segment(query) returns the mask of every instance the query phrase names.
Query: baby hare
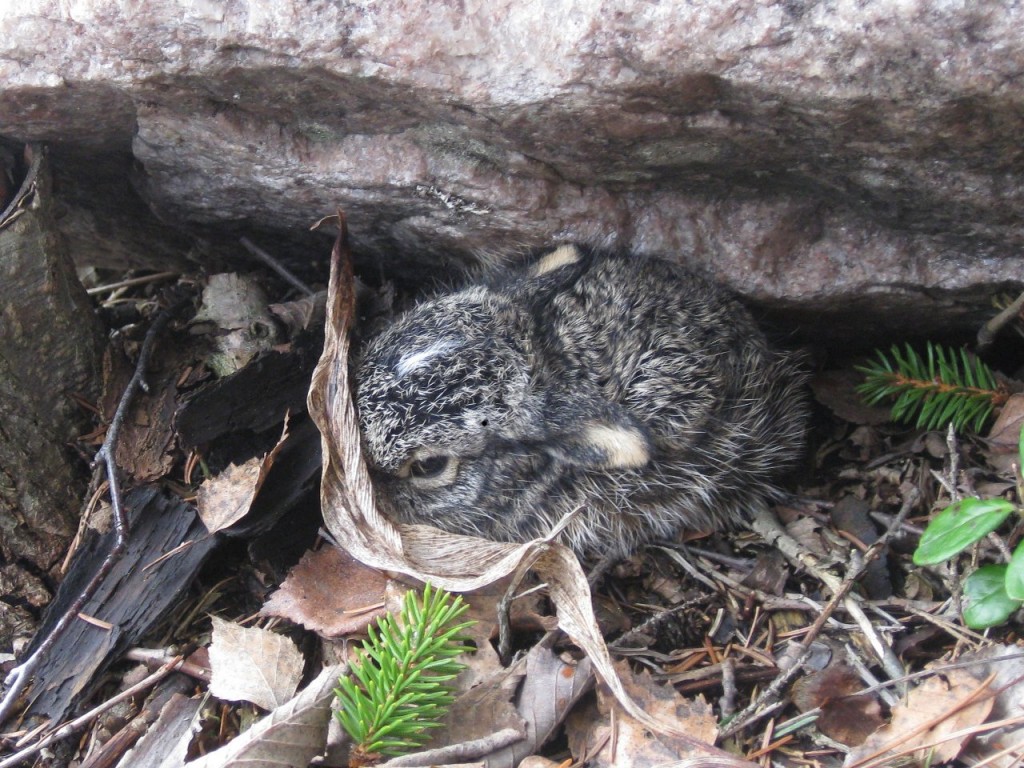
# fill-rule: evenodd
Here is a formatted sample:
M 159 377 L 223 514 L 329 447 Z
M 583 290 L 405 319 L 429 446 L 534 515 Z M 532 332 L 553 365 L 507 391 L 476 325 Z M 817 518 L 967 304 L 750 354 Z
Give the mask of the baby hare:
M 575 512 L 560 539 L 582 555 L 623 555 L 646 542 L 688 530 L 717 528 L 742 522 L 749 511 L 779 494 L 771 479 L 793 465 L 802 448 L 807 411 L 802 391 L 804 378 L 791 356 L 771 350 L 745 308 L 701 277 L 660 259 L 591 251 L 567 244 L 526 268 L 419 304 L 366 342 L 355 364 L 357 409 L 367 458 L 383 512 L 399 522 L 428 524 L 453 532 L 506 541 L 522 541 L 547 534 L 567 513 Z

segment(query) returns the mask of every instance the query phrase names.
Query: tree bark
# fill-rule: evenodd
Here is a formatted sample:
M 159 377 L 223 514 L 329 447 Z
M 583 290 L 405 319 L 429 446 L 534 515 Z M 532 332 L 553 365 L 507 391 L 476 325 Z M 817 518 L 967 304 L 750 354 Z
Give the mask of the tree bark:
M 39 146 L 25 149 L 25 181 L 0 218 L 0 651 L 10 647 L 11 634 L 23 628 L 27 606 L 39 601 L 27 600 L 25 581 L 35 584 L 52 575 L 75 529 L 86 481 L 83 465 L 68 446 L 89 420 L 69 396 L 74 393 L 94 401 L 101 385 L 101 362 L 104 340 L 102 329 L 55 226 L 49 173 L 44 152 Z

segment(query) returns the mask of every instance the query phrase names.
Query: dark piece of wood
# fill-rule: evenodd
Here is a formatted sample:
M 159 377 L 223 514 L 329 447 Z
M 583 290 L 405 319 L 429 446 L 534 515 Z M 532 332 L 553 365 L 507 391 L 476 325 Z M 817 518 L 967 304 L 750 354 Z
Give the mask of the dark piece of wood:
M 103 333 L 54 224 L 49 170 L 42 147 L 32 147 L 26 156 L 30 162 L 24 182 L 0 219 L 0 531 L 0 562 L 26 562 L 33 571 L 47 573 L 57 564 L 74 532 L 87 479 L 82 464 L 66 446 L 87 426 L 88 419 L 68 395 L 75 393 L 89 398 L 99 394 Z M 0 635 L 0 650 L 10 639 Z
M 302 333 L 293 342 L 290 351 L 273 351 L 263 354 L 236 373 L 202 386 L 181 405 L 175 417 L 175 425 L 180 443 L 186 450 L 209 442 L 225 434 L 246 430 L 257 433 L 279 424 L 288 410 L 293 414 L 305 412 L 306 398 L 313 369 L 318 361 L 323 345 L 323 335 L 321 329 L 313 333 Z
M 126 494 L 124 500 L 132 531 L 124 554 L 81 612 L 113 626 L 108 629 L 81 620 L 72 624 L 51 649 L 38 670 L 29 697 L 27 717 L 46 717 L 56 722 L 63 718 L 82 697 L 90 694 L 101 679 L 102 672 L 130 646 L 135 644 L 162 618 L 190 583 L 220 538 L 208 534 L 192 506 L 149 485 Z M 43 638 L 97 570 L 114 542 L 114 531 L 90 539 L 75 555 L 68 575 L 58 593 L 36 638 Z M 35 640 L 26 653 L 34 651 Z M 178 550 L 180 544 L 190 544 Z
M 311 501 L 319 512 L 319 496 L 318 491 L 321 472 L 321 451 L 320 434 L 309 417 L 300 416 L 290 422 L 289 435 L 280 449 L 247 515 L 222 533 L 232 537 L 250 538 L 268 531 L 284 516 L 301 503 Z

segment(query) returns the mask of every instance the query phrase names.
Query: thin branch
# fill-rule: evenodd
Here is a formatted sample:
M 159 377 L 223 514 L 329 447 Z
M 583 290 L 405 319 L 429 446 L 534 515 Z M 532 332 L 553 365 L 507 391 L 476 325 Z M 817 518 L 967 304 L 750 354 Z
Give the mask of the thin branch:
M 382 764 L 378 768 L 392 768 L 417 767 L 448 763 L 453 761 L 464 762 L 484 756 L 523 740 L 523 734 L 514 728 L 509 727 L 477 739 L 394 758 Z
M 977 351 L 983 351 L 990 346 L 1001 329 L 1019 315 L 1024 305 L 1024 293 L 1021 293 L 1011 304 L 990 320 L 977 332 Z
M 239 242 L 254 256 L 263 263 L 274 271 L 287 282 L 292 286 L 307 296 L 313 296 L 315 292 L 270 254 L 256 245 L 246 237 L 242 237 Z
M 870 546 L 857 566 L 849 571 L 835 590 L 832 597 L 813 623 L 798 646 L 799 655 L 791 665 L 780 673 L 756 700 L 752 702 L 734 718 L 730 724 L 720 735 L 719 739 L 727 739 L 773 711 L 775 700 L 780 696 L 782 691 L 801 671 L 812 651 L 812 644 L 837 607 L 842 603 L 853 586 L 863 574 L 870 563 L 882 553 L 921 496 L 916 488 L 911 488 L 904 500 L 902 507 L 887 530 Z
M 145 690 L 176 670 L 182 662 L 182 657 L 178 656 L 141 681 L 49 734 L 34 744 L 15 753 L 0 762 L 0 768 L 11 768 L 57 741 L 72 734 L 118 703 L 134 696 L 140 692 Z
M 86 289 L 86 294 L 92 296 L 97 295 L 122 288 L 147 284 L 159 281 L 178 277 L 180 273 L 175 271 L 166 271 L 127 279 Z
M 721 675 L 722 695 L 720 699 L 720 709 L 722 716 L 727 718 L 735 712 L 735 705 L 737 693 L 735 662 L 732 657 L 724 658 L 721 665 L 722 677 Z
M 844 601 L 844 607 L 857 623 L 863 636 L 867 639 L 870 646 L 885 672 L 891 678 L 898 678 L 906 674 L 906 670 L 889 644 L 884 641 L 870 621 L 857 600 L 848 597 Z
M 0 214 L 0 228 L 8 224 L 17 208 L 31 195 L 35 192 L 37 182 L 45 150 L 43 145 L 32 144 L 25 147 L 26 158 L 29 162 L 29 168 L 17 191 L 7 206 Z
M 4 682 L 6 690 L 0 703 L 0 725 L 9 718 L 19 697 L 28 685 L 31 676 L 57 641 L 62 636 L 120 559 L 127 545 L 129 526 L 123 505 L 115 457 L 116 447 L 121 427 L 137 390 L 147 391 L 144 374 L 157 338 L 176 310 L 183 304 L 183 300 L 161 311 L 148 330 L 137 360 L 134 373 L 123 393 L 107 432 L 105 439 L 94 459 L 94 468 L 104 467 L 108 480 L 114 524 L 115 541 L 98 570 L 32 654 L 9 672 Z

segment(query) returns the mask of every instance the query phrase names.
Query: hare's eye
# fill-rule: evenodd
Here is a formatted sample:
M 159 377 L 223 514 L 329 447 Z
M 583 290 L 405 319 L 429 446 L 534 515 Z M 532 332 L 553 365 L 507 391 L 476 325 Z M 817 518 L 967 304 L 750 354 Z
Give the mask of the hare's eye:
M 429 489 L 440 488 L 451 484 L 456 478 L 459 462 L 457 458 L 448 454 L 429 452 L 421 448 L 418 454 L 413 456 L 400 471 L 399 476 L 408 479 L 413 485 L 422 489 Z
M 442 474 L 449 464 L 450 457 L 443 455 L 435 455 L 412 461 L 409 466 L 410 475 L 416 478 L 427 479 L 434 478 Z

